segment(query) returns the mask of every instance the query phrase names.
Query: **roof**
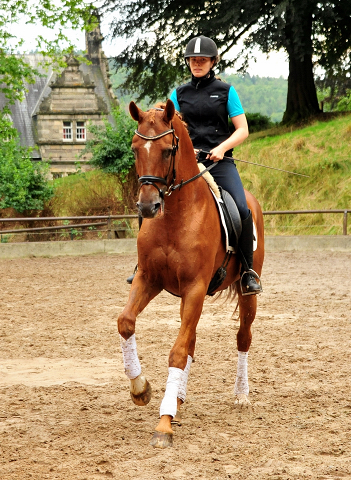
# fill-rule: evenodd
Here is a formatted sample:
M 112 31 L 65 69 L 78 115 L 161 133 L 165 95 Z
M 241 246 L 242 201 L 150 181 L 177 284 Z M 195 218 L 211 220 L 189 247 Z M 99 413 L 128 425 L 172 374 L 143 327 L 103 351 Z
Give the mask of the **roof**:
M 16 128 L 20 135 L 20 142 L 22 146 L 35 148 L 35 143 L 32 128 L 32 114 L 44 93 L 46 96 L 50 91 L 48 84 L 52 77 L 52 68 L 47 71 L 39 65 L 43 60 L 42 55 L 36 54 L 25 55 L 24 58 L 30 66 L 37 69 L 40 74 L 35 77 L 35 84 L 25 84 L 27 91 L 22 102 L 16 101 L 14 105 L 9 105 L 11 112 L 11 119 L 14 127 Z M 3 94 L 0 94 L 0 110 L 7 104 L 7 100 Z M 35 149 L 32 154 L 32 158 L 40 158 L 39 151 Z
M 22 102 L 16 101 L 14 105 L 9 105 L 11 112 L 11 119 L 14 126 L 20 134 L 20 142 L 23 147 L 30 147 L 34 148 L 36 146 L 32 127 L 32 118 L 44 98 L 48 97 L 51 92 L 50 84 L 57 76 L 51 67 L 46 71 L 40 64 L 43 60 L 43 56 L 38 54 L 24 55 L 24 59 L 34 68 L 38 70 L 39 74 L 35 78 L 35 84 L 25 84 L 27 91 Z M 107 105 L 110 112 L 114 104 L 105 82 L 101 69 L 99 65 L 88 65 L 81 63 L 79 68 L 85 75 L 89 75 L 91 81 L 95 82 L 95 93 L 103 99 Z M 7 100 L 4 95 L 0 93 L 0 110 L 7 104 Z M 40 159 L 40 152 L 35 148 L 32 154 L 32 158 Z M 109 122 L 113 122 L 113 117 L 108 115 Z

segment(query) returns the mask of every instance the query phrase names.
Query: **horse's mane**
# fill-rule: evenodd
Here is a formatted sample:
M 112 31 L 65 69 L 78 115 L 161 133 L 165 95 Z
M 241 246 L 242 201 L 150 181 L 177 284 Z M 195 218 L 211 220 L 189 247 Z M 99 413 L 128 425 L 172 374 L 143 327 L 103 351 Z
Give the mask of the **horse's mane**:
M 183 125 L 187 128 L 187 124 L 186 123 L 183 119 L 183 117 L 181 113 L 176 110 L 175 111 L 176 116 L 180 119 Z M 164 110 L 166 106 L 166 103 L 162 102 L 157 102 L 159 103 L 156 103 L 154 108 L 162 109 Z

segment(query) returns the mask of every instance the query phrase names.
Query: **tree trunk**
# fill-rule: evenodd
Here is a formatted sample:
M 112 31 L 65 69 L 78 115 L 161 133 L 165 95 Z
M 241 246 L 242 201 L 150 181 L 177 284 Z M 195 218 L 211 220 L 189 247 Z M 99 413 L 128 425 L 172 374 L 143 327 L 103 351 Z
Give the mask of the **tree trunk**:
M 312 58 L 313 49 L 312 44 L 312 11 L 310 8 L 314 2 L 310 2 L 310 5 L 303 4 L 305 0 L 290 0 L 289 4 L 286 10 L 285 44 L 289 57 L 289 66 L 288 89 L 286 110 L 283 117 L 284 124 L 297 122 L 303 120 L 320 112 L 314 80 Z
M 310 55 L 304 55 L 303 59 L 289 57 L 289 66 L 288 89 L 286 110 L 283 117 L 283 123 L 293 123 L 307 118 L 320 112 L 314 81 L 312 65 L 312 59 Z

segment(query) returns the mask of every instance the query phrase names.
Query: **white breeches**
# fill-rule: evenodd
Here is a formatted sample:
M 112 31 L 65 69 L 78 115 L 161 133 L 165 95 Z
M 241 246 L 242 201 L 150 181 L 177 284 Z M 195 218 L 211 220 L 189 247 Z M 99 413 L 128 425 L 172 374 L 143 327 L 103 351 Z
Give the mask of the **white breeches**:
M 237 373 L 236 380 L 234 388 L 234 394 L 237 395 L 243 394 L 247 395 L 249 394 L 248 373 L 248 352 L 242 352 L 238 351 L 238 360 Z

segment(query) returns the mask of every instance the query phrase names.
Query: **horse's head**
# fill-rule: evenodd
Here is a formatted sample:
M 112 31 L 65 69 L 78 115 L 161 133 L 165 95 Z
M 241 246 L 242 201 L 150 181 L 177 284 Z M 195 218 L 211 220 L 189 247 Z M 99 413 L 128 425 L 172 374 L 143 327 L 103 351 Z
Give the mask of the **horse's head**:
M 175 134 L 172 122 L 175 112 L 174 103 L 168 100 L 164 108 L 156 108 L 143 112 L 134 102 L 130 102 L 129 109 L 132 118 L 138 122 L 138 127 L 132 141 L 132 149 L 135 155 L 136 169 L 141 186 L 137 204 L 140 214 L 145 218 L 153 218 L 158 214 L 163 213 L 164 197 L 175 176 L 174 169 L 174 165 L 178 139 Z

